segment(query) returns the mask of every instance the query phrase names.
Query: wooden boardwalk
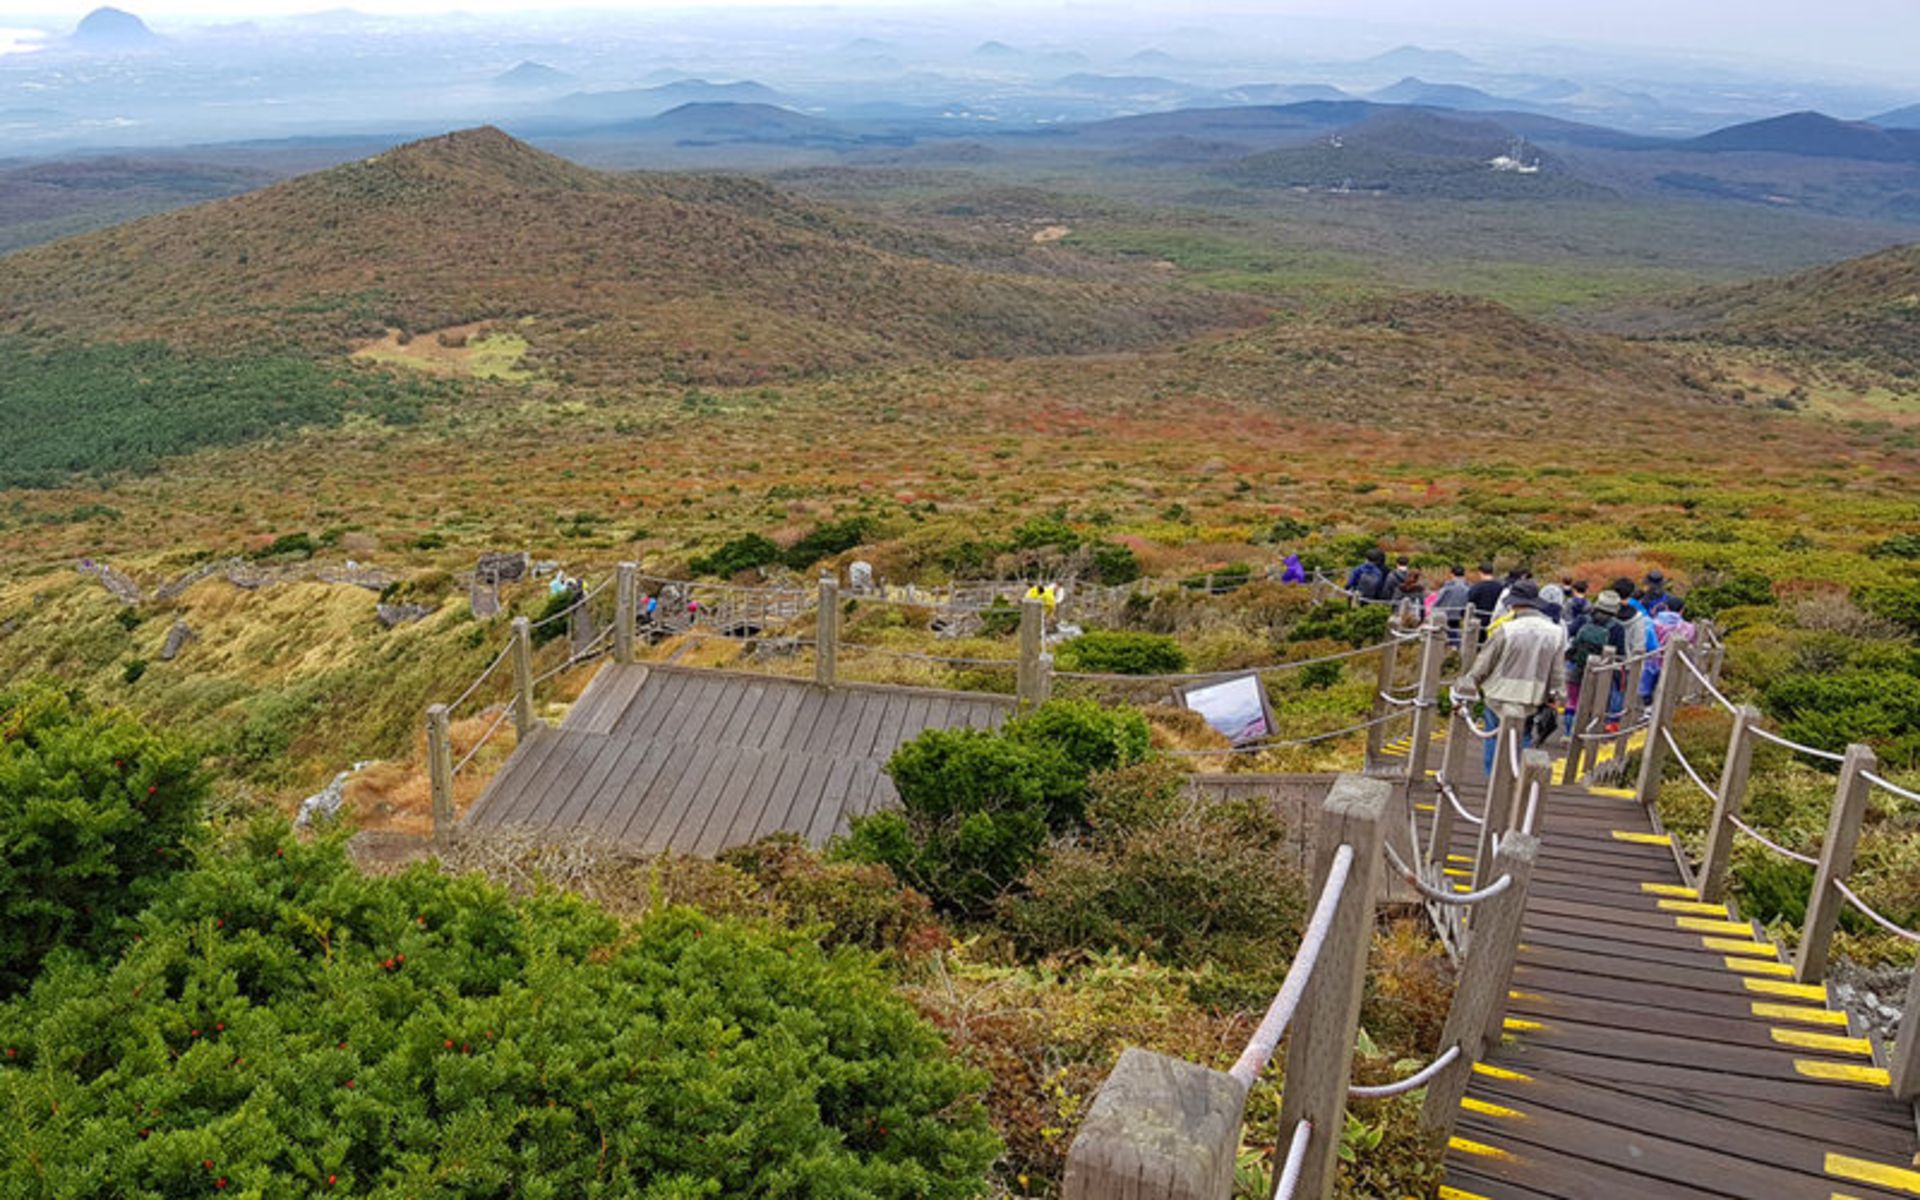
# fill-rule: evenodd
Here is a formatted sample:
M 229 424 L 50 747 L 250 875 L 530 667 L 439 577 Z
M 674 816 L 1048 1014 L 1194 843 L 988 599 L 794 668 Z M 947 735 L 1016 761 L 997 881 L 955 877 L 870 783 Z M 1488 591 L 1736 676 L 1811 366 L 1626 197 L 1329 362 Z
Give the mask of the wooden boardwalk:
M 478 828 L 518 826 L 575 833 L 652 852 L 670 850 L 707 856 L 779 831 L 795 832 L 816 845 L 846 829 L 851 818 L 898 801 L 883 765 L 898 746 L 928 728 L 995 727 L 1015 710 L 1013 697 L 864 685 L 821 688 L 810 682 L 719 670 L 609 664 L 600 670 L 558 728 L 538 728 L 515 752 L 467 813 L 464 824 Z
M 1691 1200 L 1707 1196 L 1753 1200 L 1887 1200 L 1920 1196 L 1915 1110 L 1895 1100 L 1873 1045 L 1853 1033 L 1822 985 L 1799 985 L 1779 948 L 1725 906 L 1701 904 L 1683 876 L 1671 842 L 1629 793 L 1611 789 L 1555 788 L 1547 805 L 1508 1008 L 1505 1041 L 1476 1069 L 1449 1145 L 1443 1200 Z M 1460 822 L 1447 864 L 1459 888 L 1470 869 L 1478 830 Z M 1429 785 L 1416 796 L 1418 809 L 1434 803 Z

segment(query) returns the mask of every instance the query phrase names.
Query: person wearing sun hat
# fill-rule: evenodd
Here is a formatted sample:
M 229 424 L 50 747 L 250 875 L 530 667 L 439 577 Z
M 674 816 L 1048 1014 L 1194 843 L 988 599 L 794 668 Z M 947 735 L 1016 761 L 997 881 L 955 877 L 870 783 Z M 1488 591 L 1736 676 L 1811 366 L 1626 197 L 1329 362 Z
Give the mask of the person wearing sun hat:
M 1565 691 L 1567 672 L 1567 643 L 1565 630 L 1542 611 L 1539 587 L 1531 580 L 1525 578 L 1513 584 L 1506 596 L 1509 618 L 1497 624 L 1459 685 L 1462 694 L 1484 700 L 1488 716 L 1525 725 L 1542 706 L 1555 706 Z M 1486 741 L 1485 764 L 1491 772 L 1496 741 Z M 1523 746 L 1530 740 L 1523 732 Z
M 1567 713 L 1563 727 L 1571 735 L 1574 711 L 1579 703 L 1581 685 L 1588 661 L 1596 654 L 1612 650 L 1616 657 L 1625 657 L 1626 627 L 1619 619 L 1623 601 L 1618 592 L 1608 588 L 1599 593 L 1583 616 L 1577 619 L 1570 630 L 1567 666 Z

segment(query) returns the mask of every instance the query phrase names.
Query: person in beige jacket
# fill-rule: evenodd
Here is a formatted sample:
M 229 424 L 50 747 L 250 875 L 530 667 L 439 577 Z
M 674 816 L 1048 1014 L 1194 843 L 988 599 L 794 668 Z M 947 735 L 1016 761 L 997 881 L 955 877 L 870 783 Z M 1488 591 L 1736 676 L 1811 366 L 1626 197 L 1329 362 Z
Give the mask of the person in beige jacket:
M 1496 624 L 1458 688 L 1463 697 L 1485 700 L 1490 728 L 1495 717 L 1525 722 L 1544 705 L 1557 706 L 1566 689 L 1567 638 L 1564 628 L 1541 612 L 1539 590 L 1533 582 L 1523 580 L 1511 588 L 1506 599 L 1511 612 Z M 1488 740 L 1485 750 L 1486 768 L 1491 773 L 1495 744 Z M 1522 745 L 1529 744 L 1524 733 Z

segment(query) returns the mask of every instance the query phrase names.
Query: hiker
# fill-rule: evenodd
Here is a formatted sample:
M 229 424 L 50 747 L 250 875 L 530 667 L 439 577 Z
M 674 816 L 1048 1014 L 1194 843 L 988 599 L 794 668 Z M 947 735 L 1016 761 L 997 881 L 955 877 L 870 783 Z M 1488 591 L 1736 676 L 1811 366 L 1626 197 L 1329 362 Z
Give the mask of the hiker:
M 1626 626 L 1618 619 L 1622 606 L 1618 592 L 1608 589 L 1599 593 L 1586 613 L 1571 627 L 1567 665 L 1567 710 L 1564 727 L 1570 736 L 1586 667 L 1591 657 L 1611 649 L 1617 658 L 1625 656 Z M 1609 716 L 1615 711 L 1610 704 Z
M 1564 627 L 1564 602 L 1565 594 L 1559 585 L 1549 584 L 1540 589 L 1540 611 L 1554 623 Z
M 1649 614 L 1655 614 L 1666 607 L 1670 598 L 1663 572 L 1657 568 L 1647 571 L 1641 593 L 1641 600 Z
M 1389 572 L 1386 580 L 1382 587 L 1384 597 L 1398 601 L 1408 594 L 1410 581 L 1417 590 L 1418 573 L 1412 569 L 1409 557 L 1405 555 L 1397 556 L 1395 568 Z
M 1389 575 L 1384 551 L 1378 548 L 1367 550 L 1363 562 L 1353 568 L 1348 575 L 1345 589 L 1353 602 L 1367 602 L 1389 597 L 1387 586 Z
M 1451 567 L 1449 576 L 1434 595 L 1430 611 L 1441 616 L 1447 624 L 1450 645 L 1459 646 L 1461 622 L 1470 603 L 1470 589 L 1466 581 L 1466 567 L 1456 564 Z
M 1623 605 L 1621 616 L 1626 625 L 1625 638 L 1628 657 L 1636 657 L 1657 649 L 1658 642 L 1653 623 L 1653 615 L 1630 577 L 1623 576 L 1614 582 L 1613 589 L 1622 597 Z M 1648 691 L 1642 694 L 1643 700 L 1650 700 L 1652 694 Z
M 1564 622 L 1569 630 L 1570 635 L 1579 623 L 1585 619 L 1589 611 L 1591 603 L 1588 597 L 1589 581 L 1585 579 L 1577 579 L 1566 583 L 1566 599 L 1564 615 Z
M 1478 579 L 1469 587 L 1468 600 L 1476 613 L 1480 624 L 1483 629 L 1491 623 L 1500 599 L 1505 590 L 1505 584 L 1497 577 L 1492 563 L 1483 563 L 1477 569 Z
M 1518 581 L 1509 589 L 1507 600 L 1512 615 L 1494 629 L 1459 686 L 1462 693 L 1485 702 L 1485 728 L 1496 728 L 1499 720 L 1522 723 L 1521 746 L 1532 744 L 1532 721 L 1541 708 L 1555 706 L 1566 689 L 1566 632 L 1541 611 L 1539 589 L 1529 580 Z M 1485 741 L 1484 765 L 1491 774 L 1498 738 Z
M 1643 669 L 1641 686 L 1643 695 L 1650 701 L 1657 688 L 1670 648 L 1675 641 L 1694 643 L 1697 637 L 1696 627 L 1684 617 L 1684 604 L 1680 597 L 1666 595 L 1651 619 L 1658 652 L 1647 661 Z
M 1297 554 L 1288 554 L 1284 561 L 1284 567 L 1281 582 L 1285 584 L 1306 584 L 1308 580 L 1303 564 Z

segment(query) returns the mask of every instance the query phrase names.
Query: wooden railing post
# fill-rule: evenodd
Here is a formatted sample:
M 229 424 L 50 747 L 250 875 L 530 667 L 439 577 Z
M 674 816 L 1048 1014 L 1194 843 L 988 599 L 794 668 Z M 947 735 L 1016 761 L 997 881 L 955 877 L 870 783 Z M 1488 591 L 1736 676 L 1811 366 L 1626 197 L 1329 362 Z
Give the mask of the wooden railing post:
M 1288 1039 L 1279 1128 L 1283 1146 L 1300 1120 L 1311 1123 L 1312 1135 L 1294 1195 L 1302 1200 L 1319 1200 L 1330 1195 L 1335 1178 L 1381 874 L 1386 817 L 1394 787 L 1386 781 L 1343 774 L 1334 784 L 1324 804 L 1317 832 L 1315 885 L 1308 895 L 1319 895 L 1340 845 L 1350 845 L 1355 856 L 1327 940 L 1306 987 Z
M 435 846 L 445 846 L 450 838 L 453 824 L 453 765 L 448 706 L 435 703 L 427 709 L 427 749 L 431 802 L 432 835 Z
M 1852 869 L 1871 784 L 1864 775 L 1875 770 L 1878 759 L 1867 746 L 1856 744 L 1848 746 L 1843 760 L 1830 819 L 1795 960 L 1795 978 L 1802 983 L 1816 982 L 1824 977 L 1833 933 L 1840 913 L 1847 902 L 1833 883 L 1846 880 Z
M 1561 782 L 1564 786 L 1578 782 L 1581 774 L 1586 743 L 1581 736 L 1592 722 L 1596 703 L 1594 693 L 1599 655 L 1591 655 L 1583 667 L 1579 681 L 1580 693 L 1568 725 L 1568 743 Z M 1597 702 L 1604 707 L 1604 695 Z
M 1902 1101 L 1920 1104 L 1920 965 L 1916 965 L 1907 995 L 1903 1021 L 1898 1032 L 1893 1054 L 1891 1086 L 1895 1097 Z
M 835 686 L 837 675 L 837 654 L 839 646 L 839 587 L 837 579 L 823 576 L 819 581 L 816 638 L 816 684 L 828 688 Z
M 511 647 L 511 662 L 514 679 L 514 720 L 517 737 L 523 741 L 531 734 L 537 722 L 534 707 L 534 676 L 532 662 L 531 624 L 526 617 L 517 617 L 512 621 L 510 629 Z
M 1044 643 L 1044 605 L 1039 599 L 1027 598 L 1021 601 L 1019 633 L 1019 656 L 1017 674 L 1017 699 L 1021 708 L 1033 707 L 1042 702 L 1041 661 Z
M 1430 619 L 1423 628 L 1416 699 L 1406 777 L 1410 783 L 1418 784 L 1425 781 L 1438 700 L 1441 688 L 1441 675 L 1448 646 L 1444 620 Z
M 1138 1048 L 1126 1049 L 1095 1097 L 1069 1150 L 1062 1188 L 1063 1200 L 1107 1200 L 1121 1196 L 1150 1200 L 1226 1200 L 1232 1193 L 1247 1090 L 1232 1075 Z
M 1387 724 L 1384 719 L 1393 709 L 1386 697 L 1391 694 L 1397 661 L 1398 641 L 1390 632 L 1378 659 L 1375 693 L 1370 711 L 1372 724 L 1368 727 L 1364 764 L 1367 769 L 1372 769 L 1379 761 L 1386 738 Z
M 1464 782 L 1471 769 L 1471 756 L 1480 744 L 1466 724 L 1472 720 L 1470 706 L 1456 703 L 1451 712 L 1440 774 L 1455 794 L 1464 797 Z M 1436 877 L 1442 877 L 1452 842 L 1452 835 L 1457 819 L 1453 804 L 1441 789 L 1436 789 L 1434 820 L 1426 852 L 1426 860 Z
M 1422 1112 L 1422 1125 L 1431 1130 L 1450 1130 L 1472 1076 L 1472 1068 L 1500 1038 L 1521 933 L 1523 913 L 1540 842 L 1533 835 L 1511 833 L 1504 836 L 1494 860 L 1493 879 L 1510 873 L 1514 881 L 1506 890 L 1475 907 L 1464 961 L 1439 1047 L 1442 1052 L 1457 1044 L 1461 1050 L 1460 1058 L 1428 1086 Z
M 631 664 L 635 660 L 634 645 L 637 622 L 638 564 L 630 562 L 622 562 L 616 566 L 616 626 L 614 640 L 614 655 L 616 663 Z
M 1708 838 L 1698 876 L 1701 900 L 1718 904 L 1725 900 L 1727 875 L 1735 831 L 1732 819 L 1741 815 L 1746 796 L 1755 741 L 1752 730 L 1762 716 L 1753 706 L 1741 706 L 1735 713 L 1722 773 L 1716 793 L 1714 813 L 1708 828 Z
M 1666 745 L 1663 733 L 1671 730 L 1683 679 L 1691 676 L 1679 659 L 1687 653 L 1685 644 L 1676 639 L 1669 643 L 1662 661 L 1662 667 L 1656 690 L 1636 788 L 1636 799 L 1644 806 L 1651 806 L 1656 802 L 1663 778 L 1666 761 Z
M 1469 606 L 1462 615 L 1459 646 L 1461 669 L 1463 674 L 1471 669 L 1476 659 L 1481 642 L 1481 625 L 1478 615 L 1478 610 Z
M 1488 778 L 1483 823 L 1480 827 L 1474 865 L 1473 888 L 1485 887 L 1491 878 L 1494 838 L 1508 828 L 1514 796 L 1519 780 L 1513 766 L 1524 721 L 1501 716 L 1494 741 L 1494 762 Z

